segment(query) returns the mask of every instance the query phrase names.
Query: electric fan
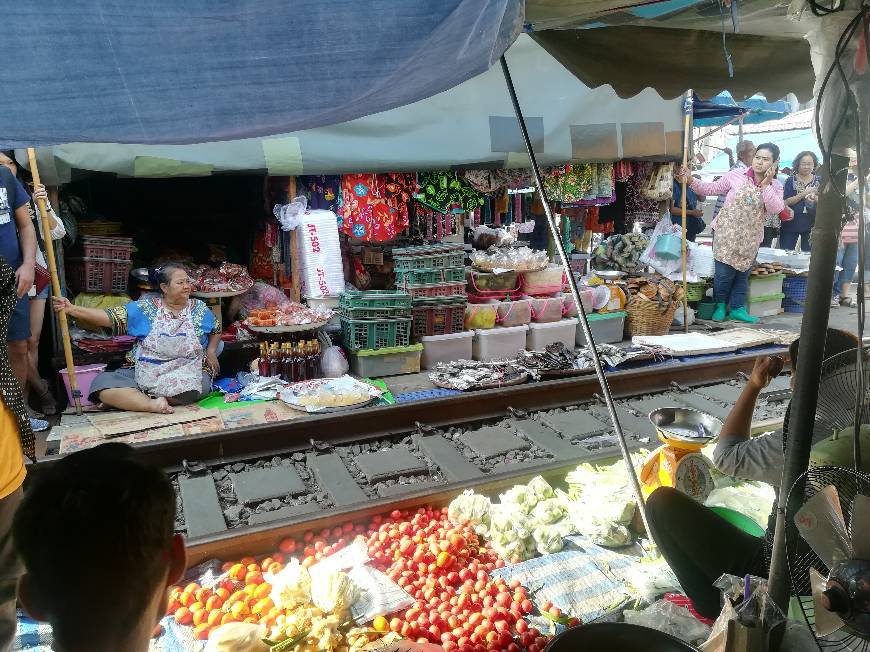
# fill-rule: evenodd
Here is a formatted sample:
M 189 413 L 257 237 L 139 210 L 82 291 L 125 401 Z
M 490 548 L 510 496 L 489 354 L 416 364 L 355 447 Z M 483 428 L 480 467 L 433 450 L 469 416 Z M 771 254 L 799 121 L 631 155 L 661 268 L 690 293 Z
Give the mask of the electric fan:
M 837 466 L 811 466 L 792 487 L 791 492 L 802 491 L 803 503 L 786 530 L 789 574 L 794 594 L 798 596 L 801 610 L 820 648 L 826 650 L 870 652 L 870 475 L 861 471 L 861 465 L 857 464 L 852 468 Z M 850 440 L 849 453 L 853 461 L 854 429 L 857 395 L 863 394 L 859 419 L 862 424 L 870 423 L 866 388 L 870 387 L 870 361 L 865 357 L 862 374 L 858 373 L 857 350 L 852 350 L 827 359 L 823 363 L 812 441 L 817 445 L 821 440 L 842 438 Z M 859 437 L 859 443 L 866 442 L 867 436 Z M 787 417 L 784 432 L 789 432 Z

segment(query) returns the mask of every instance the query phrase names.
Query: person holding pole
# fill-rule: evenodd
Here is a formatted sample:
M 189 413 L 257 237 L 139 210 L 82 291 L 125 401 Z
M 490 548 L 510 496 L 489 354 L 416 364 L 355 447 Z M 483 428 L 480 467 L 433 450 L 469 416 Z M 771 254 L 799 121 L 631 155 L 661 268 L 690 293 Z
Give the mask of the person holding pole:
M 764 235 L 764 220 L 767 213 L 776 213 L 789 220 L 793 216 L 783 201 L 783 187 L 775 178 L 780 151 L 776 144 L 766 143 L 758 146 L 751 167 L 744 171 L 736 168 L 714 182 L 706 183 L 692 177 L 685 166 L 678 172 L 678 180 L 687 182 L 693 191 L 707 195 L 727 195 L 722 209 L 712 223 L 714 234 L 713 246 L 715 263 L 714 282 L 714 299 L 716 306 L 713 316 L 713 321 L 724 321 L 727 316 L 736 321 L 754 323 L 759 319 L 749 314 L 746 307 L 749 275 Z
M 34 282 L 36 251 L 36 236 L 28 208 L 30 197 L 18 179 L 4 166 L 0 166 L 0 255 L 15 271 L 17 303 L 11 318 L 6 338 L 11 366 L 15 377 L 22 388 L 26 385 L 28 371 L 28 344 L 30 337 L 29 298 L 27 294 Z

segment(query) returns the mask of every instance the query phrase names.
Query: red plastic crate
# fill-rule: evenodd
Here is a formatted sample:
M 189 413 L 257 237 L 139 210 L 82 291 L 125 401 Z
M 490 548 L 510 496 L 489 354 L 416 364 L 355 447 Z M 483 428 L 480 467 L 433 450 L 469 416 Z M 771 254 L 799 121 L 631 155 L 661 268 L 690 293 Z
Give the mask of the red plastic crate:
M 433 285 L 408 285 L 401 290 L 410 294 L 413 300 L 428 298 L 466 296 L 466 286 L 463 281 L 462 283 L 452 283 Z
M 427 336 L 452 334 L 463 331 L 466 302 L 458 302 L 449 304 L 441 304 L 430 306 L 416 306 L 412 307 L 413 315 L 413 328 L 412 333 L 415 338 Z
M 82 258 L 87 259 L 98 259 L 118 261 L 129 261 L 133 250 L 133 238 L 124 237 L 82 236 L 81 240 L 82 252 Z
M 100 293 L 126 293 L 128 285 L 128 280 L 131 264 L 130 260 L 120 260 L 86 258 L 82 259 L 70 259 L 69 269 L 71 273 L 69 279 L 73 287 L 77 292 Z

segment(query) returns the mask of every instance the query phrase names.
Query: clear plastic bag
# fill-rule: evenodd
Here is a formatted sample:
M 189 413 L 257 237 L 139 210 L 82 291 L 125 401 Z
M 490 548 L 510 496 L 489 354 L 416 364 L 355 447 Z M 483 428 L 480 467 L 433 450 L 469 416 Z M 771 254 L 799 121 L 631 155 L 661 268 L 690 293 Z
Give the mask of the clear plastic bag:
M 661 631 L 691 644 L 696 644 L 707 640 L 710 633 L 711 628 L 698 620 L 685 607 L 679 606 L 667 600 L 662 599 L 655 602 L 642 611 L 624 611 L 625 623 L 638 625 Z
M 657 224 L 649 240 L 649 243 L 644 252 L 640 257 L 640 262 L 653 268 L 661 275 L 667 277 L 680 269 L 682 264 L 680 258 L 673 260 L 667 260 L 659 258 L 656 254 L 656 247 L 658 239 L 664 235 L 677 233 L 680 229 L 671 222 L 670 216 L 666 215 Z
M 500 270 L 523 271 L 536 271 L 546 268 L 549 264 L 549 258 L 546 251 L 538 250 L 533 250 L 527 247 L 492 247 L 485 252 L 476 251 L 471 254 L 472 263 L 477 268 L 484 271 Z
M 321 357 L 321 369 L 322 373 L 325 378 L 338 378 L 344 376 L 349 371 L 349 364 L 341 348 L 336 346 L 331 346 L 326 348 Z

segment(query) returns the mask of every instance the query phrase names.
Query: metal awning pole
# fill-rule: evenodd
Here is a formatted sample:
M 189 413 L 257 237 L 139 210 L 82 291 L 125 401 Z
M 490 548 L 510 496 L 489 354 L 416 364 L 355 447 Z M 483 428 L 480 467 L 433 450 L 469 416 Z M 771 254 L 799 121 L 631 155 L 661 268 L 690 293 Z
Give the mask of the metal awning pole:
M 597 377 L 617 438 L 637 502 L 637 506 L 642 518 L 648 536 L 652 539 L 652 532 L 648 523 L 644 499 L 639 480 L 634 468 L 609 385 L 598 353 L 594 341 L 585 310 L 580 297 L 576 282 L 568 261 L 568 257 L 549 204 L 540 171 L 522 112 L 517 97 L 505 56 L 501 55 L 500 61 L 507 87 L 520 129 L 530 162 L 536 186 L 541 198 L 548 224 L 573 296 L 580 320 L 580 324 L 587 342 Z

